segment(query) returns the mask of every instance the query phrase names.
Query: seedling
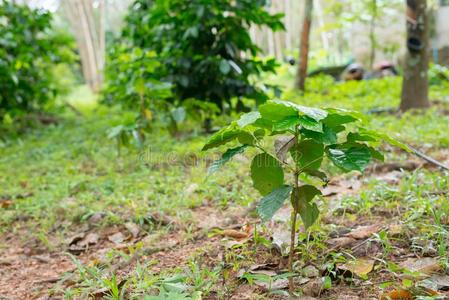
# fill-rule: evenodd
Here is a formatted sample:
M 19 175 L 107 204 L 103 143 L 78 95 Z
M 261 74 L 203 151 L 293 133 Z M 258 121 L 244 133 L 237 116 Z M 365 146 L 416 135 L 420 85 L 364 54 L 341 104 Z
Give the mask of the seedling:
M 360 124 L 361 118 L 358 113 L 340 109 L 323 109 L 301 106 L 291 102 L 275 100 L 259 106 L 259 110 L 242 115 L 239 120 L 233 122 L 213 135 L 203 147 L 203 151 L 237 141 L 240 145 L 236 147 L 227 149 L 219 160 L 215 161 L 209 168 L 209 173 L 214 173 L 234 156 L 245 151 L 249 147 L 256 148 L 259 153 L 254 156 L 251 165 L 251 176 L 254 186 L 263 196 L 257 206 L 257 211 L 263 221 L 270 220 L 289 197 L 293 208 L 291 216 L 291 241 L 288 265 L 289 273 L 293 272 L 293 260 L 295 251 L 296 227 L 298 213 L 306 230 L 315 223 L 319 215 L 319 210 L 317 205 L 313 200 L 322 194 L 318 187 L 325 185 L 328 181 L 327 176 L 321 169 L 325 157 L 344 172 L 355 171 L 363 172 L 372 159 L 384 160 L 383 155 L 375 149 L 381 140 L 385 140 L 390 143 L 405 149 L 404 145 L 390 138 L 386 135 L 364 129 Z M 281 136 L 276 140 L 273 154 L 262 142 L 269 136 Z M 289 277 L 289 292 L 293 294 L 293 278 Z M 286 180 L 285 172 L 291 173 L 291 180 Z

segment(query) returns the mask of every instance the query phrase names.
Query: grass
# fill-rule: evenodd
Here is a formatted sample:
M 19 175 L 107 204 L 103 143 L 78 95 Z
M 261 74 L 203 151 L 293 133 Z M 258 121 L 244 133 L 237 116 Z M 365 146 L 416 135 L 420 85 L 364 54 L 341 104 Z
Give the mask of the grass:
M 258 197 L 247 174 L 249 161 L 244 158 L 233 161 L 216 175 L 207 178 L 205 169 L 215 154 L 199 152 L 207 136 L 189 133 L 175 139 L 162 130 L 156 129 L 149 136 L 142 151 L 134 147 L 124 149 L 119 157 L 115 142 L 107 138 L 106 130 L 134 116 L 131 112 L 94 105 L 89 101 L 78 101 L 72 97 L 71 104 L 83 103 L 84 118 L 67 113 L 59 124 L 35 129 L 15 139 L 10 139 L 0 146 L 0 199 L 11 200 L 13 205 L 0 209 L 0 233 L 17 232 L 23 241 L 33 238 L 50 251 L 56 251 L 63 248 L 67 235 L 86 223 L 90 216 L 101 211 L 105 216 L 99 226 L 103 228 L 132 221 L 141 225 L 150 213 L 157 212 L 178 218 L 183 225 L 182 236 L 195 240 L 189 226 L 198 222 L 190 209 L 203 206 L 206 200 L 217 210 L 247 206 Z M 430 240 L 444 268 L 448 267 L 447 260 L 449 209 L 445 192 L 449 190 L 449 178 L 446 174 L 430 170 L 421 169 L 404 173 L 398 184 L 388 184 L 374 176 L 364 180 L 364 188 L 356 194 L 343 197 L 333 204 L 323 200 L 320 204 L 324 217 L 341 222 L 344 226 L 362 220 L 371 221 L 383 218 L 404 225 L 407 229 L 397 238 L 384 231 L 373 237 L 373 242 L 382 244 L 381 267 L 374 272 L 386 281 L 398 284 L 400 271 L 391 266 L 392 259 L 401 244 L 409 251 L 423 255 Z M 132 291 L 131 298 L 141 299 L 143 295 L 162 293 L 158 296 L 148 296 L 144 299 L 198 299 L 200 293 L 204 296 L 219 292 L 222 298 L 240 285 L 229 278 L 229 291 L 217 289 L 221 281 L 256 259 L 259 249 L 270 243 L 268 237 L 269 228 L 259 224 L 260 241 L 231 250 L 224 254 L 226 260 L 211 265 L 202 261 L 207 248 L 193 255 L 187 265 L 154 273 L 150 269 L 151 262 L 136 265 L 126 278 L 126 288 Z M 410 112 L 402 115 L 374 114 L 368 116 L 366 121 L 370 128 L 387 132 L 414 146 L 432 154 L 448 157 L 444 149 L 449 145 L 449 116 L 443 111 L 449 108 L 449 86 L 432 86 L 431 98 L 439 101 L 437 106 L 424 113 Z M 304 94 L 289 91 L 282 97 L 305 105 L 318 106 L 335 106 L 359 110 L 366 113 L 371 109 L 398 107 L 400 84 L 399 78 L 361 82 L 335 83 L 325 78 L 309 80 L 309 91 Z M 111 250 L 104 265 L 99 266 L 80 263 L 76 260 L 77 274 L 82 276 L 76 288 L 55 287 L 55 292 L 63 292 L 68 299 L 85 295 L 106 287 L 112 299 L 119 299 L 123 287 L 115 275 L 106 271 L 118 257 L 129 257 L 129 253 Z M 313 239 L 303 233 L 299 251 L 304 259 L 297 264 L 327 265 L 332 271 L 336 263 L 350 259 L 345 253 L 333 252 L 323 255 L 328 250 L 325 242 L 336 226 L 330 223 L 320 222 L 312 228 Z M 391 152 L 387 156 L 391 161 L 409 159 L 404 153 Z M 146 232 L 166 234 L 168 229 L 149 227 Z M 260 298 L 271 297 L 269 292 L 260 294 Z

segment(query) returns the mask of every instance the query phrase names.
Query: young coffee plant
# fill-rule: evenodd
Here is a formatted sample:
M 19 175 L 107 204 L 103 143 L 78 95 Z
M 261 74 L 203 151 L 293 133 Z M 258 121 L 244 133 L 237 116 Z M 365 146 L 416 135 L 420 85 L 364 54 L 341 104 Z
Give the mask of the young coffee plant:
M 214 162 L 209 169 L 209 173 L 213 173 L 237 154 L 244 152 L 247 148 L 252 147 L 258 150 L 251 163 L 251 176 L 254 186 L 263 196 L 257 205 L 257 211 L 263 221 L 270 220 L 289 197 L 292 206 L 291 223 L 291 240 L 289 260 L 289 270 L 291 274 L 295 247 L 297 218 L 298 213 L 306 230 L 315 223 L 319 215 L 319 210 L 314 198 L 321 196 L 320 185 L 325 185 L 328 180 L 326 174 L 321 170 L 324 160 L 327 159 L 344 172 L 355 171 L 363 172 L 372 159 L 384 160 L 383 155 L 374 148 L 383 140 L 407 150 L 404 145 L 383 134 L 367 130 L 360 125 L 361 118 L 358 113 L 340 109 L 321 109 L 301 106 L 291 102 L 274 100 L 260 106 L 259 110 L 242 115 L 239 120 L 235 121 L 210 137 L 203 150 L 211 149 L 235 141 L 240 144 L 236 147 L 227 149 L 220 159 Z M 267 147 L 263 142 L 273 136 L 279 136 L 272 147 Z M 293 292 L 293 281 L 290 277 L 290 292 Z

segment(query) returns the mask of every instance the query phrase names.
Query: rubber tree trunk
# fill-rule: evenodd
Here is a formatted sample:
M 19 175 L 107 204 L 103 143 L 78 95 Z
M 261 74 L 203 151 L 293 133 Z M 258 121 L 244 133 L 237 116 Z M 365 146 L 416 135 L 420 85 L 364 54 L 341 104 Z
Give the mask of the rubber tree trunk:
M 376 52 L 377 42 L 375 30 L 376 26 L 377 12 L 377 0 L 372 0 L 371 5 L 371 15 L 372 13 L 370 24 L 370 41 L 371 45 L 370 58 L 370 65 L 371 69 L 373 69 L 376 56 Z
M 406 59 L 404 67 L 404 74 L 400 110 L 403 111 L 414 108 L 426 108 L 430 106 L 428 98 L 428 73 L 429 53 L 428 49 L 429 43 L 428 39 L 429 31 L 428 24 L 427 5 L 426 0 L 407 0 L 407 50 Z
M 60 2 L 64 13 L 68 20 L 75 37 L 79 50 L 83 75 L 86 82 L 94 92 L 100 91 L 103 81 L 103 72 L 105 60 L 105 7 L 105 0 L 101 0 L 97 1 L 98 6 L 94 11 L 93 0 L 63 0 Z
M 299 61 L 296 79 L 295 83 L 295 87 L 303 91 L 305 90 L 305 82 L 307 75 L 309 49 L 310 33 L 312 22 L 313 4 L 313 0 L 306 0 L 305 3 L 304 19 L 300 42 L 300 48 Z

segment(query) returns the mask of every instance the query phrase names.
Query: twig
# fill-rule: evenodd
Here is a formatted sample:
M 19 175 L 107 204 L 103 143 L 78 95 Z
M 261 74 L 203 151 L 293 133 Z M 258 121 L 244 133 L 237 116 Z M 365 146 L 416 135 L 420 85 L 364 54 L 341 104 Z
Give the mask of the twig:
M 433 158 L 414 148 L 408 145 L 407 145 L 414 154 L 420 158 L 428 162 L 437 166 L 442 169 L 449 171 L 449 167 L 445 165 Z

